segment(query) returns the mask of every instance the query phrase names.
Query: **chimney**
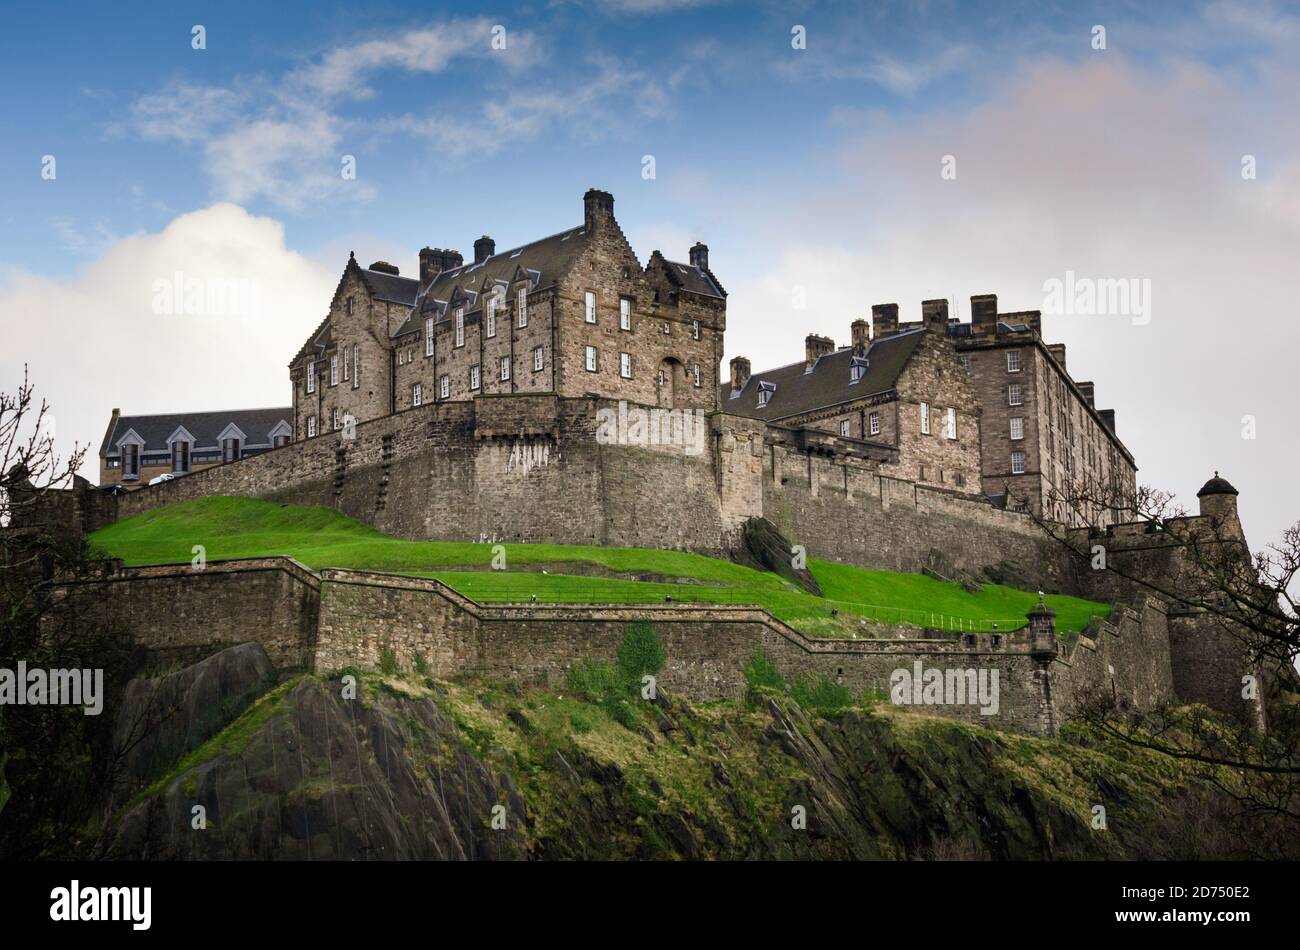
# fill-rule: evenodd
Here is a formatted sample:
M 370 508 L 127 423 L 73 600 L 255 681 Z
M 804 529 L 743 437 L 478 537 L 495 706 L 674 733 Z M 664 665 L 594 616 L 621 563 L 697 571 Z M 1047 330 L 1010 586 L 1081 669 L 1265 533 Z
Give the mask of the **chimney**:
M 869 326 L 866 320 L 859 318 L 851 323 L 851 341 L 854 356 L 864 356 L 869 346 Z
M 609 192 L 592 188 L 584 194 L 584 223 L 587 231 L 597 231 L 602 222 L 612 222 L 614 198 Z
M 1112 434 L 1117 435 L 1115 424 L 1115 410 L 1110 409 L 1099 410 L 1099 414 L 1104 425 Z
M 1078 382 L 1076 384 L 1084 397 L 1089 407 L 1095 407 L 1095 399 L 1094 401 L 1095 389 L 1094 382 L 1090 381 Z
M 374 261 L 368 269 L 372 271 L 390 274 L 394 276 L 400 276 L 400 271 L 398 267 L 385 261 Z
M 970 297 L 972 336 L 992 336 L 996 335 L 997 311 L 997 297 L 994 293 Z
M 691 265 L 704 270 L 708 270 L 708 247 L 701 242 L 698 242 L 690 248 L 689 254 L 689 258 Z
M 479 264 L 491 257 L 495 252 L 495 241 L 486 235 L 484 235 L 474 242 L 474 263 Z
M 873 339 L 879 339 L 892 335 L 897 332 L 899 306 L 895 303 L 872 305 L 872 321 Z
M 946 335 L 948 320 L 948 303 L 946 299 L 923 300 L 922 305 L 923 324 L 926 329 Z
M 730 360 L 731 392 L 734 396 L 743 390 L 751 375 L 751 364 L 748 358 L 737 356 Z
M 819 357 L 834 351 L 834 341 L 830 338 L 810 333 L 806 338 L 806 359 L 805 372 L 810 372 Z
M 1053 357 L 1060 366 L 1063 371 L 1066 369 L 1066 349 L 1065 344 L 1048 344 L 1047 348 Z
M 442 248 L 434 249 L 427 246 L 419 251 L 419 291 L 423 293 L 444 268 L 443 259 L 444 252 Z

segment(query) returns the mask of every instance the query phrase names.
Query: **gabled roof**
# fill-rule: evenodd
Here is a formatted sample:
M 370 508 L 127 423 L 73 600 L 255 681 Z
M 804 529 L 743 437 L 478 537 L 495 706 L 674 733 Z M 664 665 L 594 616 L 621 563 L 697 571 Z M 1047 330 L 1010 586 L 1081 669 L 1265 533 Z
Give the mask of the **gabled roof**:
M 432 316 L 438 323 L 450 319 L 448 303 L 454 290 L 459 289 L 468 294 L 467 313 L 482 305 L 483 296 L 480 292 L 486 279 L 493 284 L 513 282 L 519 274 L 527 275 L 531 291 L 551 286 L 568 271 L 586 243 L 587 233 L 585 226 L 580 225 L 527 244 L 496 253 L 484 261 L 444 271 L 437 275 L 425 292 L 412 298 L 412 310 L 391 336 L 396 337 L 418 330 L 426 318 Z
M 383 271 L 363 268 L 357 263 L 354 253 L 351 253 L 331 299 L 331 305 L 337 297 L 349 275 L 355 275 L 375 299 L 411 307 L 415 301 L 418 288 L 418 280 L 399 276 Z M 307 355 L 311 348 L 322 349 L 332 342 L 332 330 L 328 313 L 290 362 L 290 366 L 294 366 Z
M 732 398 L 729 381 L 720 386 L 720 403 L 723 410 L 734 414 L 774 421 L 886 392 L 894 388 L 904 368 L 924 338 L 925 330 L 920 328 L 873 341 L 867 352 L 868 367 L 857 383 L 851 382 L 852 347 L 846 347 L 820 357 L 809 372 L 805 371 L 805 361 L 753 374 L 739 394 Z M 765 406 L 758 407 L 759 383 L 773 384 L 775 389 Z
M 668 260 L 658 250 L 651 254 L 650 264 L 661 263 L 665 274 L 675 287 L 682 291 L 723 299 L 727 294 L 710 269 L 698 267 L 692 264 Z
M 270 444 L 270 433 L 282 423 L 292 432 L 293 407 L 271 408 L 153 415 L 122 416 L 111 424 L 100 456 L 116 457 L 118 453 L 117 443 L 129 431 L 135 432 L 143 441 L 142 452 L 169 451 L 168 439 L 180 429 L 192 435 L 194 439 L 193 449 L 200 450 L 220 447 L 219 437 L 224 430 L 233 425 L 246 434 L 248 447 Z

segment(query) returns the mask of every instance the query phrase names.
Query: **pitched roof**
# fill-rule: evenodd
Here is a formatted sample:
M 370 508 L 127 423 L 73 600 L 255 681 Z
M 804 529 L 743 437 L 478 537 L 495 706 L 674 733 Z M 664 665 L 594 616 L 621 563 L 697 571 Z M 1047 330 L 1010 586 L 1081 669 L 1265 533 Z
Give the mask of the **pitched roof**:
M 418 289 L 418 280 L 360 267 L 362 278 L 371 291 L 374 297 L 380 300 L 411 306 L 415 301 Z
M 726 294 L 711 271 L 691 264 L 672 261 L 664 258 L 668 271 L 680 284 L 681 289 L 686 291 L 719 298 L 725 298 Z
M 110 425 L 101 454 L 106 457 L 115 457 L 118 453 L 117 442 L 131 430 L 145 441 L 141 452 L 168 451 L 167 439 L 179 428 L 183 428 L 195 437 L 194 451 L 219 447 L 218 437 L 223 430 L 233 423 L 246 435 L 248 447 L 271 444 L 270 432 L 281 422 L 293 427 L 293 407 L 269 408 L 151 415 L 122 416 Z
M 497 283 L 513 283 L 518 274 L 527 275 L 532 290 L 550 286 L 569 269 L 586 242 L 587 232 L 585 226 L 580 225 L 524 245 L 497 253 L 482 262 L 468 264 L 439 273 L 425 291 L 411 300 L 412 310 L 391 336 L 396 337 L 417 330 L 427 317 L 432 316 L 439 322 L 447 319 L 451 294 L 458 288 L 468 293 L 467 314 L 479 308 L 480 292 L 485 279 Z
M 857 383 L 851 381 L 852 348 L 846 347 L 820 357 L 809 372 L 805 372 L 805 361 L 752 375 L 738 395 L 732 396 L 729 382 L 720 386 L 720 403 L 724 411 L 770 421 L 777 421 L 795 415 L 841 404 L 856 399 L 889 391 L 896 385 L 903 369 L 924 338 L 925 329 L 918 329 L 872 341 L 866 355 L 868 366 Z M 759 383 L 774 384 L 775 388 L 766 406 L 758 407 Z

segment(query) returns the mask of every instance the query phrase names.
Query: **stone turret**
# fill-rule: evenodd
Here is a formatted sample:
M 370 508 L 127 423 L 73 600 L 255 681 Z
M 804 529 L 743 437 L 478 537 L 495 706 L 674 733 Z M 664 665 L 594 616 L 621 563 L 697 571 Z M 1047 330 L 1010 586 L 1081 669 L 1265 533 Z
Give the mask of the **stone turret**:
M 1040 593 L 1039 603 L 1027 613 L 1030 642 L 1030 655 L 1039 662 L 1045 665 L 1051 662 L 1057 655 L 1059 648 L 1055 627 L 1055 611 L 1045 603 Z
M 1243 538 L 1244 534 L 1239 519 L 1237 504 L 1238 490 L 1216 472 L 1197 493 L 1200 515 L 1210 519 L 1217 529 L 1224 537 Z

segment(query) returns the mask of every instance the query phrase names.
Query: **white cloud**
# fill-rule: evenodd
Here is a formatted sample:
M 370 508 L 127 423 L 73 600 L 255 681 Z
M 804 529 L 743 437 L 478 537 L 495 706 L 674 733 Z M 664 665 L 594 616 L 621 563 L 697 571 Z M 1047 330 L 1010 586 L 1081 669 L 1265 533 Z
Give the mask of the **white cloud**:
M 50 401 L 55 420 L 56 443 L 65 454 L 74 440 L 91 450 L 81 473 L 98 482 L 96 453 L 113 406 L 128 414 L 288 405 L 291 400 L 286 366 L 323 315 L 339 275 L 285 247 L 283 227 L 272 219 L 253 216 L 235 205 L 221 204 L 177 217 L 160 232 L 120 239 L 75 277 L 51 280 L 13 269 L 0 274 L 0 337 L 7 343 L 0 355 L 0 389 L 13 391 L 27 362 L 38 394 Z M 248 306 L 191 315 L 154 313 L 161 281 L 174 281 L 179 272 L 183 283 L 209 288 L 247 287 Z

